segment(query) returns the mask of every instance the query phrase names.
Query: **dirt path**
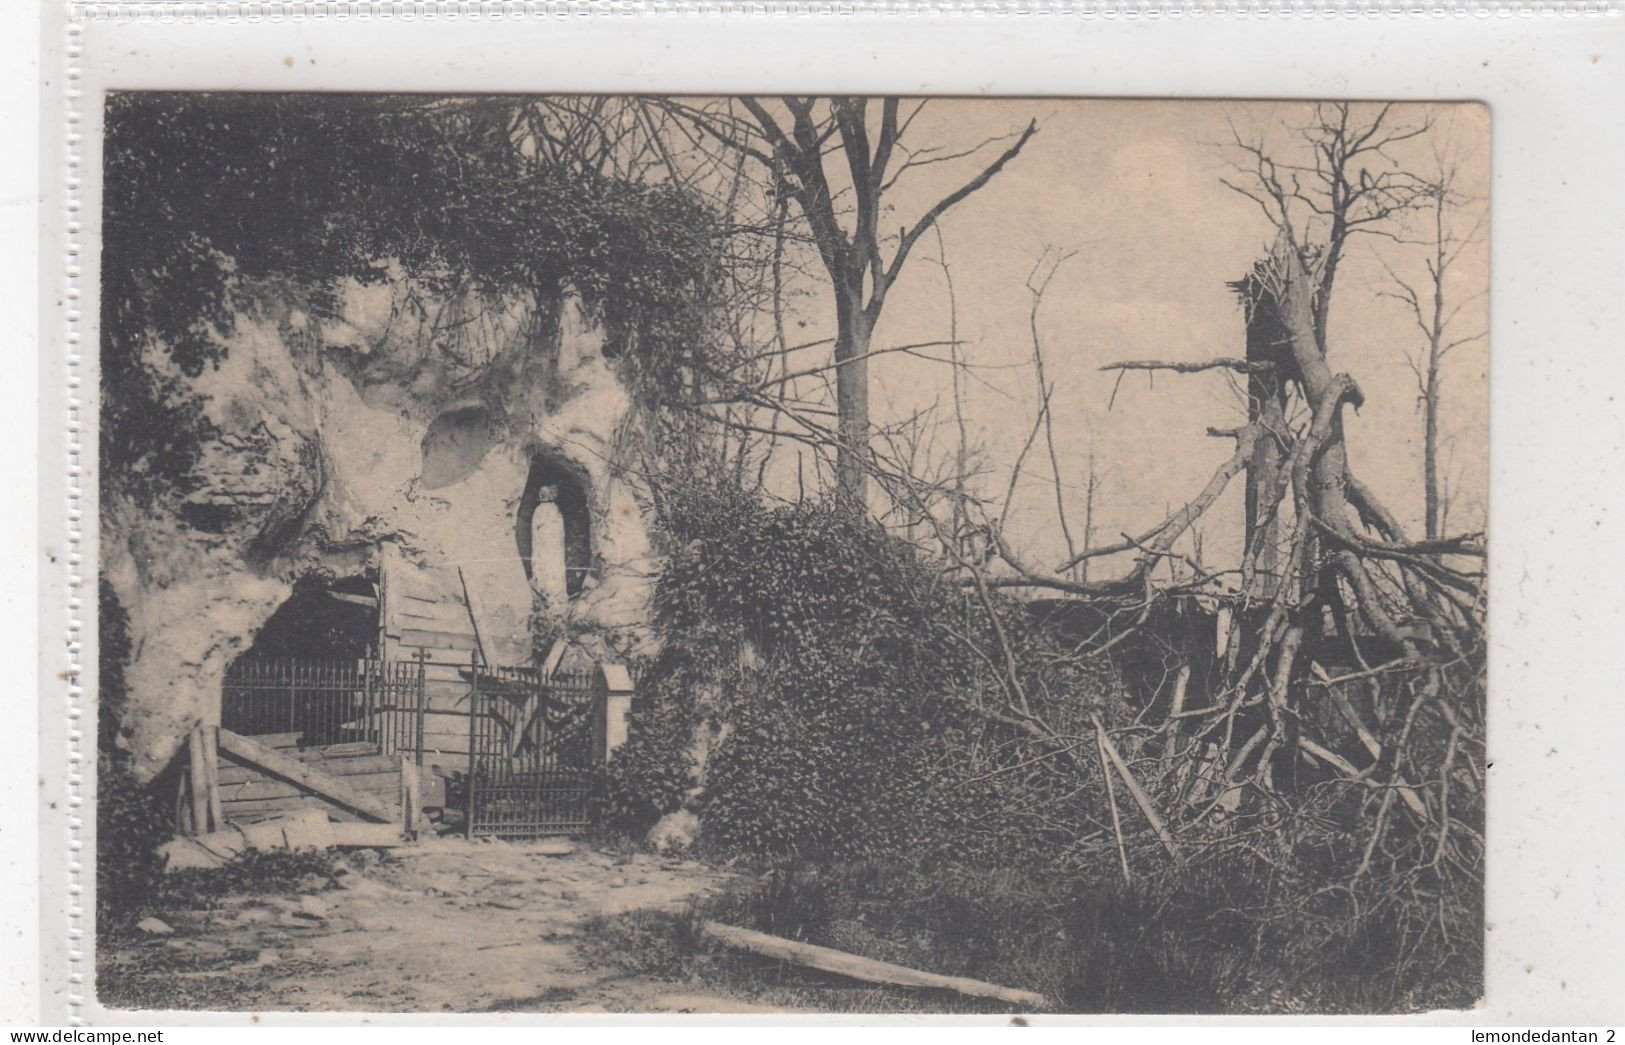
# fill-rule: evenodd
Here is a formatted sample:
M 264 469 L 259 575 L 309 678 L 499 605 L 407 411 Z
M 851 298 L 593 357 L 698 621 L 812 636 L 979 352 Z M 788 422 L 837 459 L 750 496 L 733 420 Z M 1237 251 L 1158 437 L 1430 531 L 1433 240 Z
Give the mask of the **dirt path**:
M 350 860 L 339 889 L 232 900 L 211 911 L 182 912 L 170 920 L 175 934 L 111 946 L 99 961 L 105 1003 L 128 1006 L 139 997 L 146 1007 L 196 1006 L 244 1011 L 311 1010 L 412 1011 L 724 1012 L 767 1011 L 693 986 L 629 976 L 614 962 L 594 961 L 582 935 L 590 918 L 643 909 L 681 912 L 692 899 L 717 889 L 727 876 L 697 862 L 642 854 L 617 855 L 580 845 L 566 855 L 554 855 L 563 847 L 437 840 Z

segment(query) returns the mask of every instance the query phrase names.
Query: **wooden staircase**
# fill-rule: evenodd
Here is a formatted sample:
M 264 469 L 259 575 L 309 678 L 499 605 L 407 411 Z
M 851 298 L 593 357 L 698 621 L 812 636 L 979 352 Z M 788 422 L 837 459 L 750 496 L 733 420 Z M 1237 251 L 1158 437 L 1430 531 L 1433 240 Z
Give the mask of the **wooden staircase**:
M 319 805 L 331 820 L 341 822 L 405 822 L 403 770 L 400 757 L 379 754 L 376 745 L 362 742 L 299 748 L 297 734 L 258 735 L 249 739 L 223 730 L 219 743 L 218 785 L 222 815 L 228 822 L 248 823 Z
M 225 728 L 197 726 L 188 737 L 189 755 L 181 829 L 194 835 L 273 820 L 316 809 L 332 822 L 380 829 L 366 836 L 370 839 L 409 836 L 417 830 L 421 802 L 416 767 L 404 756 L 383 756 L 375 743 L 359 742 L 302 747 L 298 733 L 243 736 Z

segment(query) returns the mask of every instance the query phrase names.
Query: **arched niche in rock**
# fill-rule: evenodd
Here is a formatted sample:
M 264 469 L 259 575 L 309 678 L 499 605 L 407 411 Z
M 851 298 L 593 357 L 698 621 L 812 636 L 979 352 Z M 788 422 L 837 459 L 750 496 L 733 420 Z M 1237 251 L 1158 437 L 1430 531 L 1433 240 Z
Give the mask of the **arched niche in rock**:
M 438 489 L 465 479 L 476 471 L 495 442 L 492 417 L 484 405 L 474 404 L 449 409 L 437 416 L 429 426 L 422 440 L 422 465 L 419 482 L 424 489 Z

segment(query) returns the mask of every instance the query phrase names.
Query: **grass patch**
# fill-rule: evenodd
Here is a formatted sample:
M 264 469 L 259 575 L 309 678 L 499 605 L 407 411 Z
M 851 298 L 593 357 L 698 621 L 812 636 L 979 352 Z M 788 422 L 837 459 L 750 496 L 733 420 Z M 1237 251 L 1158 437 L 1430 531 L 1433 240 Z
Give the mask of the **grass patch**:
M 333 853 L 323 850 L 247 850 L 218 868 L 179 870 L 166 875 L 158 901 L 171 907 L 182 906 L 189 908 L 212 907 L 223 897 L 262 895 L 289 891 L 314 892 L 332 888 L 336 883 L 337 858 Z
M 178 870 L 162 876 L 121 918 L 98 923 L 97 997 L 104 1005 L 133 1009 L 207 1009 L 240 1010 L 258 985 L 258 973 L 233 971 L 232 966 L 253 964 L 259 952 L 256 948 L 226 947 L 192 934 L 187 923 L 195 922 L 198 912 L 218 908 L 227 898 L 317 892 L 336 886 L 336 858 L 326 851 L 247 851 L 218 868 Z M 171 923 L 176 935 L 152 937 L 133 928 L 139 919 L 151 916 Z
M 255 988 L 254 975 L 228 971 L 231 965 L 253 962 L 257 951 L 244 948 L 214 948 L 195 950 L 176 945 L 185 942 L 171 938 L 131 940 L 111 954 L 107 949 L 98 953 L 97 998 L 102 1004 L 116 1008 L 155 1010 L 242 1009 L 244 997 Z

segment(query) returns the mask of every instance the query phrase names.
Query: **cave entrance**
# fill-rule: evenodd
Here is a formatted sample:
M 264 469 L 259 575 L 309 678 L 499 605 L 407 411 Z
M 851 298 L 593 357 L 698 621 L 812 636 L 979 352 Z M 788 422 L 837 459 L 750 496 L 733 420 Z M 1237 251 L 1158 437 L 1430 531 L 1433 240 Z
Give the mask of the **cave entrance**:
M 581 593 L 593 567 L 587 480 L 578 469 L 550 455 L 538 454 L 533 457 L 516 518 L 516 542 L 523 568 L 533 588 L 547 597 L 564 600 Z
M 379 633 L 378 605 L 374 583 L 364 576 L 336 577 L 318 570 L 296 580 L 292 594 L 270 617 L 240 659 L 286 657 L 351 660 L 368 656 L 376 645 Z
M 227 667 L 222 684 L 221 725 L 242 735 L 330 733 L 353 716 L 352 690 L 365 689 L 361 665 L 375 657 L 379 635 L 379 612 L 375 584 L 365 576 L 335 577 L 327 571 L 313 571 L 296 581 L 291 595 L 268 619 L 248 648 Z

